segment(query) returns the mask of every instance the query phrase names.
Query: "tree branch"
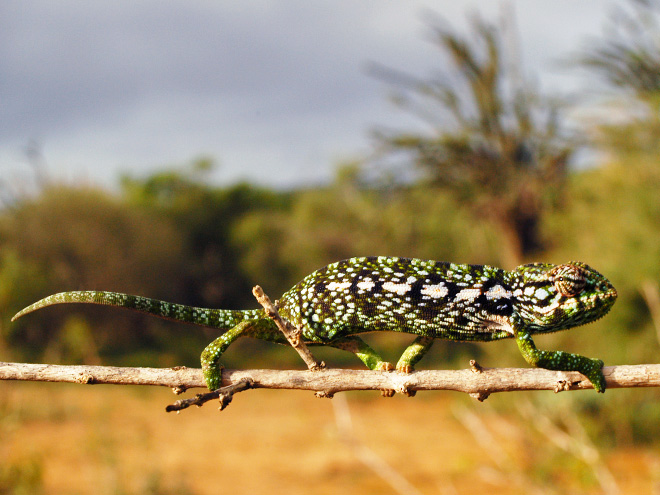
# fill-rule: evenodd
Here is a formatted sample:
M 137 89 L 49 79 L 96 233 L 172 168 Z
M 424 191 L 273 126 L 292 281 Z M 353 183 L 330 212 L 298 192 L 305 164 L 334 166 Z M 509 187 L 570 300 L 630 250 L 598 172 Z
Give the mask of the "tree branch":
M 481 368 L 475 367 L 471 369 L 451 370 L 424 370 L 407 374 L 366 370 L 328 369 L 311 372 L 307 370 L 222 370 L 222 387 L 233 386 L 244 380 L 251 381 L 251 388 L 289 389 L 315 391 L 320 396 L 330 397 L 337 392 L 353 390 L 373 390 L 392 389 L 398 392 L 429 390 L 451 390 L 463 392 L 482 398 L 491 393 L 511 391 L 538 390 L 575 390 L 593 388 L 588 380 L 578 372 L 561 372 L 535 368 Z M 180 393 L 190 388 L 205 387 L 201 370 L 192 368 L 133 368 L 78 365 L 74 366 L 0 362 L 0 380 L 64 382 L 87 384 L 154 385 L 169 387 Z M 660 364 L 605 366 L 604 373 L 608 388 L 660 387 Z

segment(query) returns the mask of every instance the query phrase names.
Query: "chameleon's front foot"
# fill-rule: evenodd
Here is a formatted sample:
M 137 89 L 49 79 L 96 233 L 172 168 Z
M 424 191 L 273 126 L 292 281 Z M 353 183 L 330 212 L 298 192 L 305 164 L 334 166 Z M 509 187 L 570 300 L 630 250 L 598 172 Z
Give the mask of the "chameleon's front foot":
M 385 361 L 382 361 L 377 365 L 376 370 L 379 371 L 390 372 L 394 370 L 395 368 L 393 364 Z M 386 397 L 393 397 L 395 393 L 395 389 L 381 389 L 381 396 Z
M 572 355 L 565 353 L 561 353 L 562 357 L 567 356 L 570 361 L 573 361 L 567 366 L 557 367 L 550 365 L 540 365 L 545 368 L 566 371 L 577 371 L 584 375 L 591 383 L 594 389 L 599 393 L 604 393 L 606 388 L 606 384 L 602 369 L 604 365 L 603 360 L 589 358 L 577 355 Z
M 606 388 L 606 382 L 602 370 L 604 363 L 601 359 L 589 359 L 590 363 L 587 363 L 584 367 L 580 372 L 586 376 L 589 380 L 593 386 L 596 391 L 600 393 L 604 393 Z
M 418 336 L 403 353 L 397 363 L 396 368 L 397 372 L 408 374 L 412 373 L 414 370 L 414 366 L 428 351 L 431 347 L 434 340 L 432 337 L 424 336 Z
M 414 365 L 407 363 L 402 364 L 400 361 L 396 367 L 396 372 L 404 374 L 411 374 L 414 370 Z M 412 390 L 406 387 L 401 392 L 408 397 L 414 397 L 416 394 L 416 390 Z
M 531 338 L 530 334 L 521 332 L 516 335 L 517 342 L 523 356 L 530 365 L 534 366 L 559 371 L 576 371 L 581 373 L 588 378 L 597 392 L 604 393 L 606 386 L 605 380 L 602 370 L 604 364 L 602 360 L 590 358 L 576 354 L 573 354 L 561 351 L 550 351 L 538 350 Z
M 414 367 L 410 364 L 402 364 L 398 363 L 396 367 L 396 371 L 400 373 L 406 374 L 410 374 L 414 371 Z

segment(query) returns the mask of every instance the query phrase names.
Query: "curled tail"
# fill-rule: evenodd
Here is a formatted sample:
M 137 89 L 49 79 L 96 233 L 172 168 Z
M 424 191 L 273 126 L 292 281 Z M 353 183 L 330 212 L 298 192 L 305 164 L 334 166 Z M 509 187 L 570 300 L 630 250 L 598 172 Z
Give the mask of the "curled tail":
M 233 327 L 243 320 L 255 319 L 264 317 L 264 311 L 260 309 L 243 311 L 202 308 L 167 302 L 145 297 L 113 292 L 91 291 L 74 291 L 55 294 L 47 297 L 23 309 L 12 318 L 12 322 L 22 316 L 41 308 L 57 304 L 78 303 L 90 303 L 125 308 L 166 319 L 214 328 L 223 329 Z

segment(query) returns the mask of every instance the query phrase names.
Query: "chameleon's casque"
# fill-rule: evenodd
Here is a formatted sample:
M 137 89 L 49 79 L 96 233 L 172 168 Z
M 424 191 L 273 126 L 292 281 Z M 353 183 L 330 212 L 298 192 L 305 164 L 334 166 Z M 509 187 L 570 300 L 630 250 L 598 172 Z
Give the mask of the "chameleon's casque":
M 607 313 L 617 297 L 616 290 L 605 277 L 585 264 L 578 262 L 556 265 L 540 263 L 520 266 L 511 271 L 480 265 L 458 265 L 450 263 L 393 257 L 361 257 L 333 263 L 309 275 L 282 296 L 279 303 L 279 313 L 301 329 L 307 343 L 328 345 L 353 352 L 371 369 L 389 370 L 394 368 L 356 335 L 363 332 L 394 331 L 414 334 L 418 336 L 403 353 L 396 366 L 399 371 L 410 372 L 431 346 L 435 338 L 462 341 L 486 341 L 515 338 L 524 358 L 532 365 L 549 369 L 582 372 L 598 392 L 604 392 L 605 382 L 602 372 L 603 361 L 560 351 L 543 351 L 536 348 L 531 338 L 533 334 L 564 330 L 594 321 Z M 132 309 L 164 318 L 227 330 L 202 352 L 202 366 L 208 386 L 212 390 L 219 387 L 221 369 L 219 358 L 229 345 L 239 337 L 248 336 L 285 344 L 287 340 L 262 310 L 237 311 L 189 307 L 142 297 L 110 292 L 79 291 L 54 294 L 22 310 L 13 319 L 45 306 L 75 302 L 104 304 Z

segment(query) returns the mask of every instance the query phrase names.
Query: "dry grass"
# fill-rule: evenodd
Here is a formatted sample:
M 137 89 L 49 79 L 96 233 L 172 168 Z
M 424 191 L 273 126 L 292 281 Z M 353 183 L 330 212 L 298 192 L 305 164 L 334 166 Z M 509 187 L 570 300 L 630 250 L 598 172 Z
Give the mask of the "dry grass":
M 1 383 L 0 388 L 0 463 L 3 467 L 0 493 L 37 493 L 40 487 L 43 494 L 213 494 L 225 491 L 236 495 L 257 493 L 280 494 L 393 493 L 389 485 L 363 465 L 338 434 L 331 401 L 302 392 L 254 390 L 238 395 L 228 409 L 220 413 L 210 406 L 167 415 L 163 407 L 175 398 L 168 390 L 103 386 L 93 387 L 53 384 Z M 529 437 L 529 429 L 481 405 L 467 403 L 499 442 L 508 462 L 499 463 L 454 415 L 456 395 L 441 393 L 420 394 L 414 399 L 403 398 L 381 399 L 375 394 L 360 393 L 348 395 L 356 439 L 378 455 L 424 494 L 501 493 L 599 493 L 598 484 L 591 479 L 586 466 L 567 471 L 561 465 L 554 470 L 542 463 L 536 440 Z M 613 453 L 604 458 L 623 493 L 650 493 L 660 471 L 657 455 L 640 450 Z

